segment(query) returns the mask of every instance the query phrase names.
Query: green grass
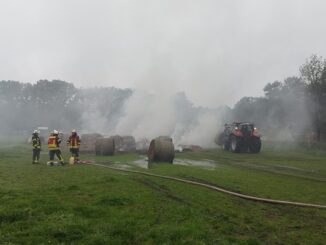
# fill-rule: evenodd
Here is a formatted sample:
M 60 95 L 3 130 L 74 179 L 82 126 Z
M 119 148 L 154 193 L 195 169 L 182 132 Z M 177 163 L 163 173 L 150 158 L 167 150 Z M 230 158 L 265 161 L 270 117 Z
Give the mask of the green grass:
M 31 151 L 28 145 L 20 144 L 0 144 L 0 244 L 325 244 L 326 236 L 326 210 L 273 205 L 247 201 L 202 188 L 156 178 L 126 173 L 88 165 L 56 167 L 46 167 L 47 155 L 42 154 L 42 165 L 31 165 Z M 326 205 L 326 154 L 322 151 L 305 151 L 301 150 L 279 151 L 266 147 L 262 154 L 234 154 L 217 150 L 198 153 L 185 153 L 177 154 L 177 158 L 198 160 L 209 159 L 217 165 L 215 169 L 165 164 L 156 164 L 150 170 L 140 169 L 145 171 L 207 182 L 239 192 L 258 196 L 296 201 L 317 203 Z M 91 155 L 84 156 L 85 159 L 95 160 L 100 163 L 127 165 L 134 169 L 132 162 L 141 157 L 131 154 L 111 157 L 95 157 Z

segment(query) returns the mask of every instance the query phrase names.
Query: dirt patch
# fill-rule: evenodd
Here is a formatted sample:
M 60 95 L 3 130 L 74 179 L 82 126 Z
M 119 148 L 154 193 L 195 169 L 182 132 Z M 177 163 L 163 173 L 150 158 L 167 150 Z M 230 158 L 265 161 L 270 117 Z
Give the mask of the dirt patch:
M 275 221 L 279 219 L 280 217 L 280 215 L 276 213 L 268 211 L 265 213 L 265 216 L 268 220 Z
M 105 197 L 103 198 L 97 202 L 98 205 L 105 206 L 124 206 L 128 205 L 132 203 L 132 200 L 128 198 L 109 198 Z

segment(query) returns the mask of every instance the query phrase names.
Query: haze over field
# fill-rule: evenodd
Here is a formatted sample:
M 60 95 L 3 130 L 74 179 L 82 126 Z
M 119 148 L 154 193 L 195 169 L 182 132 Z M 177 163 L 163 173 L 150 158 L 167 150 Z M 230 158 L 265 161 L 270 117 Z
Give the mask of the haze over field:
M 172 1 L 128 0 L 68 0 L 1 0 L 0 5 L 0 51 L 3 57 L 0 61 L 0 80 L 11 80 L 34 83 L 41 79 L 59 79 L 73 83 L 76 88 L 110 87 L 131 88 L 133 92 L 129 97 L 118 96 L 120 104 L 113 108 L 108 106 L 113 100 L 104 106 L 105 95 L 88 91 L 82 103 L 84 110 L 80 113 L 81 121 L 77 126 L 86 131 L 106 133 L 132 134 L 138 137 L 152 137 L 163 134 L 174 136 L 184 142 L 211 145 L 213 137 L 225 118 L 215 109 L 225 105 L 233 106 L 243 96 L 262 96 L 264 86 L 277 80 L 281 81 L 289 76 L 299 76 L 299 67 L 313 53 L 326 57 L 325 9 L 326 3 L 321 0 L 291 0 L 285 1 L 273 0 L 205 0 L 201 1 L 191 0 Z M 291 126 L 290 120 L 294 120 L 302 114 L 305 122 L 310 120 L 305 106 L 300 106 L 295 115 L 278 121 Z M 3 123 L 12 127 L 12 121 L 17 114 L 2 117 Z M 248 113 L 239 120 L 254 120 L 263 125 L 266 124 Z M 0 113 L 5 114 L 14 111 L 5 104 L 0 105 Z M 69 128 L 73 121 L 66 119 L 66 123 L 52 125 L 58 127 Z M 287 108 L 293 108 L 294 101 L 284 99 Z M 268 116 L 273 116 L 279 105 L 275 104 Z M 278 125 L 273 118 L 267 121 L 277 129 Z M 285 94 L 285 98 L 297 98 L 297 94 Z M 295 106 L 305 104 L 306 100 L 296 101 Z M 40 122 L 50 124 L 40 115 Z M 34 122 L 33 127 L 42 124 Z M 304 128 L 309 122 L 299 127 Z
M 101 0 L 1 0 L 0 5 L 0 50 L 3 58 L 0 62 L 1 80 L 15 80 L 25 82 L 34 82 L 40 79 L 60 79 L 74 83 L 77 87 L 108 86 L 136 88 L 142 82 L 154 84 L 149 88 L 160 90 L 163 85 L 156 86 L 158 82 L 162 83 L 152 71 L 153 67 L 169 79 L 167 86 L 173 91 L 184 91 L 195 105 L 214 107 L 220 104 L 232 105 L 243 96 L 249 95 L 254 96 L 261 95 L 264 84 L 293 75 L 298 75 L 298 68 L 307 57 L 314 53 L 326 56 L 325 38 L 326 4 L 324 0 L 290 0 L 286 1 L 276 0 L 218 0 L 182 0 L 178 1 L 122 0 L 105 1 Z

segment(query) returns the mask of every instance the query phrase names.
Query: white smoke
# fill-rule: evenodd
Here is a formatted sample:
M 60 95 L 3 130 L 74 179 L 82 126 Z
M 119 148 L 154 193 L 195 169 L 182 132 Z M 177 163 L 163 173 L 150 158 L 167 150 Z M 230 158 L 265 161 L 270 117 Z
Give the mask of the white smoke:
M 82 115 L 82 128 L 83 133 L 93 133 L 95 132 L 105 134 L 107 131 L 107 127 L 108 123 L 107 118 L 105 118 L 103 114 L 98 110 L 98 105 L 96 100 L 94 103 L 89 103 L 87 108 L 84 108 Z
M 120 134 L 127 134 L 132 135 L 136 138 L 147 138 L 151 139 L 160 135 L 171 135 L 175 129 L 176 121 L 176 114 L 173 98 L 176 92 L 175 81 L 175 76 L 173 67 L 170 62 L 164 61 L 156 62 L 157 65 L 152 67 L 143 77 L 141 80 L 136 83 L 136 88 L 133 94 L 126 103 L 124 109 L 124 116 L 119 121 L 116 128 L 115 133 Z
M 172 137 L 175 143 L 190 144 L 201 144 L 208 146 L 213 142 L 212 137 L 216 132 L 218 124 L 218 120 L 217 116 L 207 114 L 199 118 L 194 109 L 185 108 L 185 105 L 178 105 L 175 100 L 178 93 L 177 83 L 178 75 L 172 62 L 164 56 L 153 61 L 153 65 L 145 75 L 136 83 L 136 87 L 131 97 L 126 102 L 123 109 L 123 115 L 119 120 L 112 134 L 131 135 L 138 139 L 146 138 L 151 139 L 162 135 Z
M 116 133 L 125 135 L 126 134 L 132 135 L 137 138 L 152 138 L 161 135 L 169 135 L 173 132 L 175 125 L 175 112 L 173 106 L 173 100 L 172 95 L 166 95 L 158 94 L 157 91 L 147 94 L 143 91 L 135 91 L 131 98 L 127 102 L 125 108 L 125 116 L 122 117 L 119 122 L 116 129 Z
M 182 144 L 194 144 L 199 145 L 203 147 L 213 147 L 215 146 L 214 139 L 221 124 L 220 125 L 221 120 L 220 116 L 210 111 L 202 115 L 198 118 L 198 124 L 194 125 L 191 125 L 191 128 L 183 135 L 182 135 L 180 140 L 178 141 Z
M 175 103 L 175 93 L 167 93 L 163 90 L 160 94 L 159 90 L 152 90 L 150 94 L 140 90 L 136 90 L 125 105 L 125 115 L 120 119 L 115 131 L 116 134 L 127 135 L 132 135 L 137 139 L 146 138 L 151 139 L 161 135 L 173 137 L 175 144 L 191 144 L 200 145 L 206 147 L 212 147 L 214 144 L 214 138 L 220 125 L 220 118 L 215 111 L 210 111 L 210 110 L 200 113 L 195 113 L 195 109 L 191 112 L 192 114 L 185 115 L 185 117 L 193 119 L 190 121 L 180 120 L 179 114 L 183 108 L 178 107 Z

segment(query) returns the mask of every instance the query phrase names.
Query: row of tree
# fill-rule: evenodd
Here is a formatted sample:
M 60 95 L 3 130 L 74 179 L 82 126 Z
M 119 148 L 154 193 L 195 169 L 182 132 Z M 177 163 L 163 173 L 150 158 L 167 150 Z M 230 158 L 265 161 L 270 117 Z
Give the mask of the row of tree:
M 261 97 L 244 97 L 236 104 L 231 113 L 234 120 L 255 122 L 268 137 L 273 138 L 297 138 L 309 134 L 313 134 L 318 141 L 322 140 L 326 133 L 326 60 L 313 54 L 300 68 L 300 77 L 289 77 L 282 81 L 277 81 L 267 84 L 264 89 L 265 96 Z
M 322 139 L 326 129 L 326 60 L 313 54 L 300 68 L 300 77 L 289 77 L 282 81 L 277 81 L 267 84 L 264 89 L 264 97 L 243 97 L 233 108 L 223 107 L 211 110 L 194 106 L 186 97 L 184 93 L 175 94 L 174 105 L 177 114 L 176 122 L 183 127 L 177 131 L 186 131 L 189 125 L 195 125 L 202 115 L 207 112 L 215 114 L 221 121 L 215 124 L 233 121 L 254 121 L 265 135 L 272 138 L 296 138 L 306 133 L 314 132 L 318 140 Z M 0 134 L 28 134 L 35 128 L 39 126 L 45 126 L 66 131 L 75 128 L 93 132 L 106 130 L 112 132 L 124 114 L 124 104 L 133 93 L 131 89 L 103 88 L 78 89 L 73 84 L 58 80 L 51 81 L 41 80 L 34 84 L 11 81 L 0 81 Z
M 0 135 L 24 134 L 28 134 L 34 129 L 39 126 L 46 126 L 53 129 L 54 128 L 66 131 L 75 128 L 80 129 L 84 127 L 86 119 L 93 116 L 91 111 L 96 111 L 109 118 L 116 118 L 121 111 L 124 101 L 131 95 L 132 91 L 128 89 L 106 88 L 77 89 L 73 84 L 58 80 L 51 81 L 41 80 L 34 84 L 11 81 L 0 81 L 0 120 L 1 124 L 0 131 Z

